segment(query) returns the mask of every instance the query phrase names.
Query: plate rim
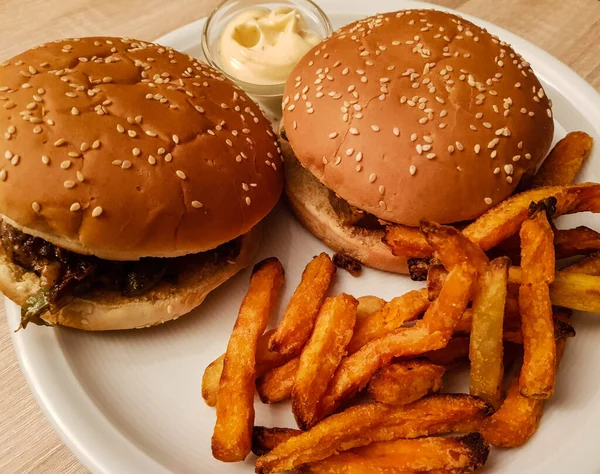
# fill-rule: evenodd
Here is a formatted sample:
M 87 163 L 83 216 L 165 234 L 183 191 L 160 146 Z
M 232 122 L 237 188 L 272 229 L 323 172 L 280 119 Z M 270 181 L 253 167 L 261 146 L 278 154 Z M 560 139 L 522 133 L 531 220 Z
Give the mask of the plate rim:
M 92 472 L 110 473 L 115 472 L 165 473 L 170 471 L 148 455 L 102 416 L 100 408 L 86 395 L 64 354 L 56 332 L 46 330 L 43 336 L 45 350 L 51 350 L 53 357 L 42 357 L 36 344 L 27 343 L 27 339 L 11 332 L 11 338 L 21 370 L 38 405 L 61 439 L 83 465 Z M 372 14 L 379 9 L 394 11 L 409 8 L 424 8 L 441 10 L 459 15 L 484 27 L 509 43 L 518 45 L 519 52 L 531 62 L 538 76 L 559 91 L 569 90 L 569 102 L 576 105 L 582 115 L 589 117 L 588 122 L 600 135 L 600 94 L 584 79 L 563 62 L 527 40 L 497 25 L 454 9 L 419 1 L 403 0 L 375 0 L 375 7 L 366 6 L 359 0 L 346 0 L 342 6 L 339 0 L 320 0 L 319 4 L 329 15 L 364 16 Z M 110 448 L 97 446 L 98 441 L 86 426 L 73 421 L 73 414 L 67 416 L 64 400 L 52 394 L 55 390 L 44 378 L 53 378 L 45 369 L 55 367 L 61 367 L 62 387 L 68 386 L 75 391 L 66 391 L 74 400 L 78 399 L 74 392 L 81 391 L 84 396 L 79 398 L 79 403 L 83 403 L 96 422 L 104 420 L 103 435 L 110 435 Z M 164 35 L 152 41 L 167 45 L 175 41 L 180 49 L 185 49 L 197 44 L 197 40 L 190 40 L 185 48 L 181 46 L 180 36 L 192 38 L 207 17 L 203 17 Z M 18 306 L 5 297 L 6 316 L 10 327 L 18 318 Z M 110 455 L 101 455 L 100 451 L 108 451 Z M 137 464 L 132 466 L 132 457 L 136 459 Z M 364 13 L 367 9 L 373 13 Z

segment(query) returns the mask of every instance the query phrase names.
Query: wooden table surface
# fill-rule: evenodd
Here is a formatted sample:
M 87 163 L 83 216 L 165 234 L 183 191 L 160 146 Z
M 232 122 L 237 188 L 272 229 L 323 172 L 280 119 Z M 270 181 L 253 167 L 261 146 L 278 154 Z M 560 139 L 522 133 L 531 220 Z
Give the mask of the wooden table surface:
M 101 35 L 127 36 L 151 40 L 206 15 L 218 1 L 212 0 L 179 0 L 175 1 L 153 0 L 52 0 L 0 0 L 0 62 L 39 43 L 62 37 Z M 592 0 L 429 0 L 433 3 L 454 8 L 497 24 L 534 43 L 571 67 L 600 91 L 600 1 Z M 3 306 L 0 302 L 0 474 L 20 473 L 68 474 L 89 472 L 75 458 L 65 446 L 42 415 L 31 394 L 17 363 L 11 343 Z

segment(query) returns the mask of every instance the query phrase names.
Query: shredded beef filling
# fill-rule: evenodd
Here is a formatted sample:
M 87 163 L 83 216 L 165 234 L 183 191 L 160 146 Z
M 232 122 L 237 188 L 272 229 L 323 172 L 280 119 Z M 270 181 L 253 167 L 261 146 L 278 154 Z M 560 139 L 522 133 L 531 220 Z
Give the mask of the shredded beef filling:
M 48 311 L 55 313 L 70 302 L 72 298 L 98 288 L 104 288 L 120 292 L 124 296 L 142 296 L 164 279 L 176 284 L 177 276 L 188 264 L 204 263 L 208 264 L 236 260 L 241 248 L 241 238 L 236 239 L 207 252 L 176 258 L 143 258 L 137 261 L 110 261 L 91 256 L 81 255 L 58 247 L 40 238 L 23 233 L 1 220 L 0 225 L 0 241 L 7 257 L 15 264 L 40 276 L 42 289 L 30 298 L 22 308 L 22 328 L 30 322 L 37 324 L 46 324 L 41 316 Z
M 369 230 L 381 230 L 385 228 L 385 223 L 375 216 L 350 204 L 329 189 L 329 201 L 335 213 L 343 224 L 354 226 Z

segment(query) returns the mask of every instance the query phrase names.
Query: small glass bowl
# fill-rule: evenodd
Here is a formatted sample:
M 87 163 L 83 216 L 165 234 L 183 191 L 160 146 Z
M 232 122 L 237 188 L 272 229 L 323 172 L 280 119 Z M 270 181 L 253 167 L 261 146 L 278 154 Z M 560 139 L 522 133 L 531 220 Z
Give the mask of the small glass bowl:
M 269 108 L 267 103 L 282 98 L 285 82 L 265 85 L 245 82 L 227 73 L 220 65 L 217 51 L 219 38 L 224 28 L 232 18 L 242 11 L 251 7 L 262 6 L 270 8 L 287 7 L 296 9 L 302 13 L 309 29 L 325 38 L 331 35 L 333 31 L 330 21 L 321 8 L 311 0 L 282 0 L 269 2 L 264 0 L 225 0 L 215 8 L 205 23 L 202 34 L 202 44 L 203 52 L 208 63 L 222 72 L 222 74 L 231 80 L 256 100 L 261 102 Z M 281 105 L 279 101 L 277 106 L 280 112 Z

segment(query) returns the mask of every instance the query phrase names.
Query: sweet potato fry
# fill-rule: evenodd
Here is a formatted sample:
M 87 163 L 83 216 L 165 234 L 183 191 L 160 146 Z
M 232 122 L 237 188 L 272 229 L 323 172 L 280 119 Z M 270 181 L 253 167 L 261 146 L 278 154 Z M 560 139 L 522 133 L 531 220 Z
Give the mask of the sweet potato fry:
M 560 271 L 555 274 L 554 282 L 550 286 L 550 296 L 553 305 L 569 308 L 575 310 L 591 312 L 600 312 L 600 276 L 587 275 L 587 274 Z M 514 284 L 520 284 L 522 277 L 522 271 L 520 267 L 511 267 L 509 271 L 509 283 Z
M 337 368 L 342 358 L 346 353 L 346 348 L 352 336 L 355 323 L 358 301 L 350 295 L 340 293 L 340 295 L 326 299 L 317 318 L 312 335 L 302 351 L 291 396 L 293 414 L 300 429 L 306 430 L 312 427 L 318 421 L 317 414 L 318 404 Z
M 266 454 L 280 444 L 295 436 L 297 436 L 303 432 L 299 430 L 288 428 L 269 428 L 261 426 L 254 426 L 252 437 L 252 451 L 255 455 L 260 456 Z
M 489 250 L 518 232 L 522 224 L 528 217 L 528 211 L 530 203 L 553 197 L 557 199 L 557 209 L 554 217 L 566 214 L 588 211 L 596 213 L 600 213 L 600 184 L 594 183 L 585 183 L 569 186 L 552 186 L 534 189 L 513 195 L 485 213 L 464 229 L 463 234 L 485 251 Z M 431 256 L 433 252 L 431 248 L 426 245 L 426 239 L 415 230 L 403 226 L 391 225 L 386 227 L 386 234 L 384 241 L 395 255 L 416 258 L 426 258 Z
M 269 343 L 269 350 L 283 355 L 294 356 L 298 355 L 311 334 L 317 316 L 324 300 L 336 268 L 331 259 L 326 253 L 321 253 L 308 264 L 303 273 L 301 281 L 290 300 L 283 317 Z
M 485 271 L 489 260 L 483 251 L 460 231 L 454 227 L 423 220 L 421 223 L 420 228 L 427 241 L 434 250 L 446 269 L 451 270 L 457 265 L 461 263 L 467 262 L 475 268 L 481 276 Z
M 600 184 L 592 183 L 586 183 L 568 186 L 555 186 L 533 189 L 510 197 L 488 211 L 465 228 L 463 232 L 470 240 L 476 243 L 485 251 L 490 249 L 507 238 L 518 232 L 523 222 L 528 219 L 530 202 L 537 202 L 553 196 L 556 200 L 556 208 L 555 217 L 565 214 L 587 211 L 596 213 L 600 212 Z
M 356 318 L 357 322 L 361 320 L 372 316 L 379 311 L 385 306 L 386 302 L 384 299 L 374 296 L 362 296 L 357 298 L 359 303 L 357 309 Z
M 428 297 L 429 301 L 434 301 L 438 297 L 440 293 L 448 273 L 444 266 L 440 263 L 441 264 L 434 264 L 429 267 L 427 274 L 427 287 Z
M 365 345 L 355 353 L 343 359 L 321 402 L 321 416 L 326 416 L 334 412 L 343 400 L 347 399 L 365 386 L 373 374 L 380 368 L 390 363 L 393 358 L 419 355 L 445 346 L 452 335 L 455 326 L 466 308 L 475 278 L 475 271 L 466 264 L 456 265 L 450 273 L 439 297 L 427 310 L 422 321 L 417 322 L 414 327 L 398 329 Z
M 594 253 L 585 258 L 562 269 L 561 268 L 560 274 L 571 273 L 582 274 L 594 276 L 600 276 L 600 252 L 598 253 Z
M 257 343 L 267 324 L 269 316 L 284 280 L 283 268 L 277 259 L 271 258 L 258 263 L 254 268 L 248 291 L 242 303 L 225 355 L 222 374 L 220 380 L 216 405 L 217 419 L 212 439 L 212 453 L 215 458 L 227 462 L 243 461 L 251 449 L 252 429 L 254 418 L 255 367 Z
M 422 258 L 432 256 L 433 250 L 422 233 L 416 228 L 399 225 L 388 225 L 385 234 L 383 241 L 392 251 L 393 255 L 415 258 Z
M 216 404 L 219 384 L 222 372 L 225 356 L 224 354 L 209 364 L 205 370 L 202 380 L 202 396 L 208 406 L 214 407 Z
M 414 439 L 403 439 L 394 441 L 378 442 L 333 456 L 318 462 L 302 466 L 297 470 L 301 473 L 320 474 L 367 474 L 446 473 L 460 474 L 465 473 L 470 473 L 484 465 L 489 453 L 489 447 L 480 433 L 472 433 L 461 437 L 433 437 Z
M 393 299 L 376 313 L 369 317 L 359 320 L 357 320 L 353 336 L 347 348 L 349 354 L 352 354 L 358 350 L 367 343 L 387 334 L 401 327 L 405 322 L 414 320 L 420 316 L 429 306 L 429 302 L 426 294 L 426 290 L 414 290 Z
M 555 256 L 553 242 L 553 231 L 544 210 L 534 212 L 533 216 L 523 224 L 520 232 L 522 273 L 519 291 L 519 306 L 522 317 L 522 328 L 524 352 L 524 360 L 520 378 L 520 390 L 523 395 L 530 398 L 550 398 L 553 393 L 556 371 L 556 350 L 549 285 L 554 280 L 555 270 Z
M 451 366 L 463 360 L 468 360 L 469 352 L 469 346 L 470 344 L 469 337 L 457 336 L 453 336 L 445 347 L 422 354 L 423 357 L 438 365 Z
M 273 329 L 264 333 L 259 339 L 256 354 L 256 378 L 260 377 L 265 373 L 274 368 L 279 367 L 288 361 L 290 357 L 275 353 L 268 350 L 268 344 L 271 337 L 275 330 Z M 223 354 L 209 365 L 205 370 L 202 381 L 202 395 L 207 406 L 216 406 L 218 384 L 221 376 L 225 354 Z
M 429 361 L 421 359 L 395 363 L 381 368 L 372 378 L 368 386 L 369 393 L 373 399 L 384 404 L 399 405 L 406 405 L 427 395 L 439 391 L 442 386 L 442 378 L 446 370 L 445 366 L 437 365 Z
M 357 313 L 362 312 L 364 318 L 356 321 L 355 330 L 347 349 L 348 353 L 353 353 L 365 344 L 402 326 L 404 322 L 417 318 L 429 305 L 426 299 L 424 290 L 417 290 L 396 298 L 386 304 L 384 300 L 375 302 L 371 300 L 366 307 L 363 303 L 363 298 L 359 298 Z M 265 403 L 276 403 L 290 398 L 298 367 L 299 358 L 297 357 L 284 364 L 268 371 L 257 380 L 257 387 L 260 398 Z M 379 312 L 368 314 L 382 303 L 384 307 Z
M 506 257 L 500 257 L 491 262 L 481 276 L 478 289 L 473 302 L 472 309 L 473 315 L 470 342 L 470 395 L 478 396 L 497 408 L 501 401 L 501 388 L 504 371 L 503 362 L 503 338 L 504 314 L 507 290 L 508 269 L 511 261 Z
M 580 226 L 572 229 L 565 229 L 557 231 L 554 239 L 556 256 L 557 259 L 566 258 L 578 255 L 588 254 L 596 251 L 600 249 L 600 234 L 592 229 L 584 226 Z
M 568 185 L 573 183 L 576 176 L 585 161 L 589 155 L 593 144 L 593 139 L 586 132 L 576 131 L 567 134 L 563 139 L 558 142 L 545 160 L 532 181 L 532 188 L 547 186 Z
M 480 399 L 462 394 L 446 394 L 429 396 L 405 406 L 396 407 L 373 402 L 351 407 L 340 413 L 330 416 L 311 429 L 280 444 L 267 454 L 260 457 L 256 462 L 256 473 L 265 474 L 291 470 L 301 465 L 322 460 L 339 452 L 370 444 L 377 441 L 388 441 L 403 438 L 413 438 L 467 429 L 471 431 L 473 425 L 477 426 L 493 411 L 492 407 Z
M 521 395 L 519 385 L 519 376 L 516 376 L 513 381 L 505 399 L 498 411 L 484 421 L 480 430 L 487 442 L 497 447 L 510 448 L 523 446 L 536 431 L 542 416 L 544 400 L 529 398 Z M 556 344 L 557 363 L 560 363 L 567 339 L 560 339 Z
M 271 404 L 290 399 L 292 391 L 299 365 L 300 357 L 295 357 L 283 365 L 270 370 L 257 379 L 256 385 L 259 396 L 262 402 L 266 404 Z

